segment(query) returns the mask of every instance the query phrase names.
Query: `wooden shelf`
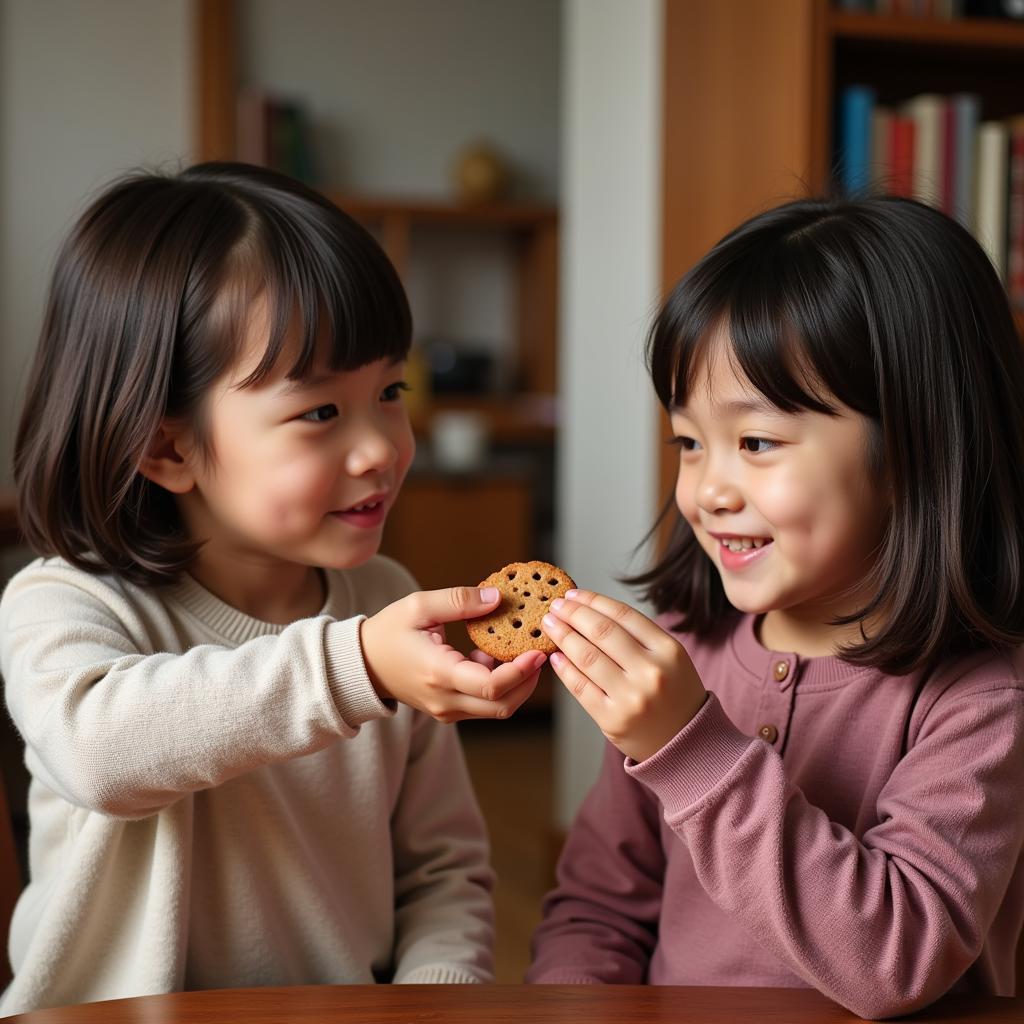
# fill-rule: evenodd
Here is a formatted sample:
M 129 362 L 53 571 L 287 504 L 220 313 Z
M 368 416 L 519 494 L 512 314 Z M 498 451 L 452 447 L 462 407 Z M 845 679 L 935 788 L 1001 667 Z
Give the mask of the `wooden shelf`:
M 836 96 L 845 84 L 870 83 L 877 91 L 880 102 L 897 104 L 919 93 L 971 91 L 981 96 L 986 118 L 997 119 L 1024 111 L 1024 23 L 1006 20 L 913 18 L 838 11 L 831 0 L 793 0 L 771 3 L 760 0 L 665 0 L 664 79 L 662 179 L 663 183 L 662 279 L 665 291 L 728 231 L 752 215 L 794 196 L 827 192 L 831 183 L 832 138 Z M 677 465 L 666 448 L 661 461 L 659 498 L 671 493 Z M 1017 328 L 1024 337 L 1024 311 L 1015 313 Z
M 837 40 L 864 40 L 881 43 L 921 46 L 939 46 L 963 50 L 1005 51 L 1024 56 L 1024 23 L 993 19 L 960 18 L 951 20 L 862 14 L 830 10 L 828 24 L 832 36 Z
M 327 195 L 333 202 L 355 218 L 365 221 L 401 218 L 417 224 L 444 224 L 452 226 L 514 228 L 518 226 L 529 229 L 545 226 L 554 226 L 557 222 L 557 208 L 548 204 L 505 202 L 474 205 L 451 202 L 445 200 L 372 197 L 328 191 Z
M 556 396 L 549 394 L 522 394 L 513 396 L 490 397 L 460 396 L 436 396 L 424 407 L 412 410 L 411 419 L 415 433 L 424 436 L 429 436 L 431 417 L 436 413 L 447 411 L 468 411 L 478 413 L 486 420 L 490 439 L 500 444 L 553 444 L 557 422 Z

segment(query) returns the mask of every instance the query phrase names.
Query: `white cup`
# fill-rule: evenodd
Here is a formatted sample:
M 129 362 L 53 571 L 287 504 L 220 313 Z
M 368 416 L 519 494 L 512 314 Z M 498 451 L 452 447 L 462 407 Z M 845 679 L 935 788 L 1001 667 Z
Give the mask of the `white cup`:
M 434 460 L 437 467 L 448 472 L 468 472 L 480 468 L 485 462 L 488 440 L 487 421 L 481 413 L 467 410 L 450 410 L 436 413 L 431 418 L 431 441 Z

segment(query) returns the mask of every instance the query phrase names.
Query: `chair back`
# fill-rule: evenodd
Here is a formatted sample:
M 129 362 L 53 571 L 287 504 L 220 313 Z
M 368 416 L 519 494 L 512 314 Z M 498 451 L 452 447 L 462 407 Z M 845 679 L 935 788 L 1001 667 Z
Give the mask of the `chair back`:
M 5 987 L 13 975 L 7 952 L 7 946 L 11 918 L 16 903 L 21 893 L 23 884 L 6 789 L 0 776 L 0 987 Z

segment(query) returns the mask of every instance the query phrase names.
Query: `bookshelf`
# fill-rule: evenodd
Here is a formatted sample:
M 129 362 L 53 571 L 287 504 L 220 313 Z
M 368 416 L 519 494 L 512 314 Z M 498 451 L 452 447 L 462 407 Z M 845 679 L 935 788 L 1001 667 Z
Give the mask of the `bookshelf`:
M 714 4 L 691 0 L 666 0 L 663 183 L 662 285 L 665 292 L 724 233 L 749 216 L 789 198 L 825 191 L 830 186 L 836 99 L 843 87 L 857 82 L 874 86 L 882 103 L 901 102 L 921 93 L 970 91 L 980 95 L 985 119 L 1001 119 L 1024 111 L 1024 23 L 974 18 L 957 20 L 850 12 L 837 9 L 829 0 L 716 0 Z M 660 495 L 669 494 L 677 466 L 664 445 L 660 475 Z M 664 420 L 658 426 L 659 439 L 668 435 Z M 1024 313 L 1017 312 L 1017 322 L 1024 335 Z
M 426 408 L 417 408 L 413 418 L 418 433 L 426 433 L 432 411 L 469 407 L 486 418 L 491 437 L 500 444 L 554 444 L 553 401 L 557 388 L 557 274 L 558 220 L 556 207 L 542 203 L 504 202 L 476 205 L 413 197 L 383 197 L 345 193 L 328 188 L 324 191 L 342 208 L 373 230 L 403 279 L 408 275 L 415 236 L 421 233 L 442 231 L 499 232 L 509 239 L 513 252 L 514 321 L 509 327 L 514 393 L 471 399 L 439 397 Z M 236 0 L 193 0 L 196 39 L 195 132 L 197 159 L 204 160 L 235 158 L 239 38 Z

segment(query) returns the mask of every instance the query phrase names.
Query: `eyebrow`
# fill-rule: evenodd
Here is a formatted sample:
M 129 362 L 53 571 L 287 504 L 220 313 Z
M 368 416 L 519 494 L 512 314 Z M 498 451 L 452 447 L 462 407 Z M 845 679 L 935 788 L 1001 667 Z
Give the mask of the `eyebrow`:
M 298 393 L 313 390 L 331 381 L 336 374 L 334 372 L 313 374 L 313 376 L 296 379 L 285 379 L 280 388 L 279 393 L 284 397 L 288 397 Z M 388 369 L 396 367 L 405 362 L 405 358 L 401 356 L 395 356 L 388 360 L 387 365 Z
M 779 415 L 781 411 L 773 404 L 765 398 L 754 396 L 749 398 L 722 403 L 715 403 L 712 407 L 713 414 L 716 418 L 726 416 L 737 416 L 750 413 Z M 670 407 L 670 412 L 677 412 L 686 416 L 686 406 L 674 402 Z

